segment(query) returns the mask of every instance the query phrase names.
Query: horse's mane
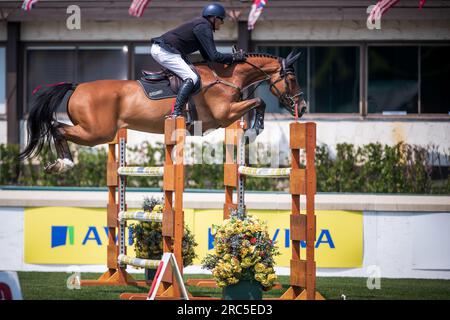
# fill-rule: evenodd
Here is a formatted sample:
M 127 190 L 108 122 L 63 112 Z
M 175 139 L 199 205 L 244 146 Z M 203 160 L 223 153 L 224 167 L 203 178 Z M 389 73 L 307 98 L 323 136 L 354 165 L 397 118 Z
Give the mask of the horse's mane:
M 270 58 L 276 60 L 278 60 L 283 59 L 277 56 L 266 53 L 262 53 L 250 52 L 249 53 L 245 53 L 245 56 L 249 58 L 255 57 L 256 58 Z M 207 64 L 207 61 L 203 60 L 201 61 L 195 62 L 194 65 Z
M 278 60 L 281 59 L 280 57 L 276 56 L 266 53 L 255 53 L 251 52 L 253 53 L 246 53 L 245 55 L 248 57 L 261 57 L 274 59 Z

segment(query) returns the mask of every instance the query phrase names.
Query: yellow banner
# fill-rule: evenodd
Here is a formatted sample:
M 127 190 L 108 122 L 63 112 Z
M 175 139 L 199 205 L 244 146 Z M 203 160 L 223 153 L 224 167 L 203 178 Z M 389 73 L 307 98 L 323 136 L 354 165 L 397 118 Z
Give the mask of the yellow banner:
M 363 248 L 363 229 L 362 212 L 342 211 L 316 211 L 317 220 L 316 233 L 315 258 L 318 267 L 325 268 L 353 268 L 362 266 Z M 256 215 L 261 221 L 267 221 L 270 234 L 278 246 L 281 255 L 276 257 L 275 261 L 277 266 L 289 267 L 292 250 L 289 231 L 290 215 L 290 211 L 264 210 L 252 210 L 248 209 L 249 213 Z M 199 257 L 203 257 L 208 251 L 212 249 L 213 241 L 211 234 L 211 229 L 212 224 L 220 224 L 222 217 L 222 210 L 195 210 L 193 225 L 195 231 L 199 230 L 201 234 L 204 238 L 206 230 L 209 239 L 195 237 L 199 245 L 196 251 Z M 302 260 L 306 258 L 306 244 L 302 243 L 301 256 Z M 195 264 L 200 264 L 200 261 L 194 261 Z
M 106 264 L 106 248 L 108 240 L 105 209 L 98 209 L 63 207 L 25 208 L 25 262 L 32 264 Z M 317 219 L 316 249 L 315 259 L 319 268 L 354 268 L 362 266 L 363 248 L 363 221 L 361 212 L 345 211 L 316 211 Z M 195 265 L 201 265 L 201 259 L 213 248 L 213 238 L 211 234 L 211 225 L 220 224 L 222 217 L 222 210 L 203 210 L 185 209 L 185 222 L 194 234 L 198 245 L 196 252 L 199 258 L 193 261 Z M 267 221 L 272 238 L 277 244 L 281 253 L 276 259 L 277 265 L 288 267 L 292 251 L 289 233 L 289 211 L 265 210 L 249 210 L 249 213 L 256 215 L 263 221 Z M 131 237 L 128 229 L 125 236 L 128 255 L 135 256 Z M 306 258 L 304 247 L 301 251 L 302 258 Z

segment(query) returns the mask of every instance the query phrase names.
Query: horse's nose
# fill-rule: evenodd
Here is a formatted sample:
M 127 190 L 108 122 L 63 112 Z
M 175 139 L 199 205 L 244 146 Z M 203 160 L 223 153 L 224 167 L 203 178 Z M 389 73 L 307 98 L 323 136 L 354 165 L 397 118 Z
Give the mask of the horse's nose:
M 308 107 L 307 101 L 302 97 L 301 96 L 298 103 L 297 101 L 297 115 L 300 119 L 306 112 Z
M 308 104 L 306 100 L 302 97 L 300 97 L 299 100 L 298 105 L 300 110 L 304 108 L 304 107 L 307 108 Z

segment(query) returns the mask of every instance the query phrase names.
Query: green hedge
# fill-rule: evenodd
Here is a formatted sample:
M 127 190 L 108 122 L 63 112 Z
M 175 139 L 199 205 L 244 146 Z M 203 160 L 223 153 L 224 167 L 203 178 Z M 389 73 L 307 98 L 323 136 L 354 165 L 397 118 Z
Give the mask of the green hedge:
M 351 144 L 337 144 L 336 154 L 333 158 L 327 145 L 318 146 L 316 152 L 317 186 L 318 192 L 396 193 L 433 194 L 450 194 L 450 181 L 447 167 L 440 166 L 432 167 L 430 163 L 436 158 L 438 148 L 434 146 L 422 147 L 400 143 L 394 146 L 383 145 L 378 143 L 356 147 Z M 105 186 L 107 153 L 104 148 L 89 148 L 72 145 L 76 168 L 60 176 L 44 174 L 43 169 L 45 164 L 54 160 L 46 148 L 40 158 L 19 163 L 18 158 L 19 148 L 14 145 L 0 145 L 0 185 L 43 186 L 65 186 L 98 187 Z M 196 189 L 223 189 L 223 164 L 198 164 L 187 167 L 186 187 Z M 164 150 L 162 143 L 152 146 L 148 143 L 127 149 L 129 165 L 152 166 L 162 165 Z M 247 178 L 246 190 L 287 191 L 289 187 L 289 179 L 269 179 Z M 129 178 L 128 185 L 134 187 L 162 187 L 162 179 L 157 178 Z M 446 158 L 448 163 L 450 155 L 444 154 Z

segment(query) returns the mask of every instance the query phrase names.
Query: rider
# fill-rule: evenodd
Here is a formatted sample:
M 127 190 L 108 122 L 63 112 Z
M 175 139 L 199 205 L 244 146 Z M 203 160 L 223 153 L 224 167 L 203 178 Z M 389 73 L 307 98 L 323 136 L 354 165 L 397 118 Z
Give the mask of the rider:
M 224 21 L 226 15 L 224 7 L 216 2 L 203 7 L 202 17 L 198 17 L 179 26 L 167 32 L 159 37 L 151 39 L 151 55 L 159 64 L 179 76 L 183 81 L 177 96 L 174 108 L 173 115 L 178 116 L 182 115 L 183 108 L 187 102 L 190 94 L 193 90 L 199 80 L 198 76 L 189 66 L 187 62 L 187 55 L 199 50 L 203 58 L 208 61 L 216 62 L 226 64 L 230 64 L 234 62 L 242 62 L 246 60 L 244 52 L 237 52 L 232 54 L 222 53 L 218 52 L 214 43 L 213 32 L 219 30 Z

